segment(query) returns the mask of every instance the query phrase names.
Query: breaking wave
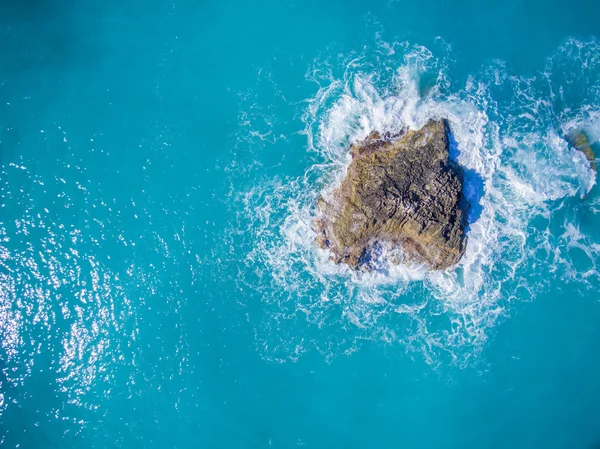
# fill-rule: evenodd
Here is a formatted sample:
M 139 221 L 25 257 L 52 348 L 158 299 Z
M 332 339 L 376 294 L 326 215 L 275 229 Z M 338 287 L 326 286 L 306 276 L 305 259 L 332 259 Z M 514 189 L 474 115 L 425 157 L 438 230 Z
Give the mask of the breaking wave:
M 567 40 L 547 62 L 544 70 L 531 77 L 516 76 L 499 60 L 466 77 L 453 76 L 456 63 L 449 48 L 440 40 L 433 50 L 407 43 L 386 43 L 377 37 L 376 44 L 346 58 L 315 60 L 305 76 L 316 88 L 316 93 L 307 100 L 289 101 L 288 94 L 278 89 L 275 72 L 260 73 L 258 89 L 242 97 L 241 125 L 231 177 L 247 179 L 248 189 L 243 193 L 232 192 L 232 207 L 236 215 L 231 231 L 232 257 L 239 259 L 240 248 L 244 256 L 237 281 L 241 289 L 256 292 L 261 304 L 261 316 L 251 318 L 256 324 L 257 343 L 266 358 L 277 360 L 297 359 L 303 352 L 317 350 L 327 358 L 357 350 L 365 340 L 401 345 L 410 353 L 420 353 L 433 365 L 450 362 L 463 366 L 478 357 L 497 322 L 509 315 L 511 302 L 532 299 L 555 282 L 577 281 L 586 289 L 599 279 L 600 234 L 580 220 L 582 214 L 597 215 L 600 209 L 595 184 L 596 176 L 584 154 L 571 148 L 564 135 L 583 130 L 593 143 L 600 137 L 600 83 L 595 74 L 600 73 L 600 48 L 596 41 Z M 417 129 L 431 119 L 447 118 L 456 144 L 452 154 L 467 171 L 465 192 L 474 206 L 469 218 L 467 252 L 456 268 L 441 272 L 387 263 L 383 254 L 382 269 L 371 273 L 356 272 L 330 261 L 326 252 L 316 248 L 311 224 L 317 197 L 337 187 L 349 163 L 348 146 L 375 131 L 394 133 L 406 127 Z M 282 177 L 269 170 L 274 156 L 287 174 Z M 281 119 L 281 114 L 300 117 L 297 129 Z M 265 90 L 271 93 L 268 111 L 261 107 Z

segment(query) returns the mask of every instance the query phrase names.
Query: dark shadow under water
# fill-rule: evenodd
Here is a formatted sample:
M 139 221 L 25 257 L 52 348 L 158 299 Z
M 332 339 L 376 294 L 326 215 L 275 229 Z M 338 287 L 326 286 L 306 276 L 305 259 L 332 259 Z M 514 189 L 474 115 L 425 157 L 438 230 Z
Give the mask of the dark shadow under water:
M 448 132 L 450 148 L 450 159 L 456 163 L 457 163 L 463 172 L 463 193 L 467 199 L 470 205 L 467 220 L 468 227 L 477 221 L 481 217 L 482 209 L 481 200 L 484 194 L 484 180 L 482 176 L 473 169 L 467 169 L 459 165 L 458 161 L 460 154 L 460 150 L 457 142 L 451 130 L 449 128 Z

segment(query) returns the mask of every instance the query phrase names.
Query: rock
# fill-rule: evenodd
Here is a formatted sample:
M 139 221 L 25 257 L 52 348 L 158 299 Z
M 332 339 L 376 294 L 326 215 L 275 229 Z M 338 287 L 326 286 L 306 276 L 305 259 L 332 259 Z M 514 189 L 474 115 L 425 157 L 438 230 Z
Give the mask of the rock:
M 463 176 L 461 168 L 449 158 L 449 130 L 445 119 L 427 123 L 422 129 L 392 136 L 382 136 L 375 132 L 359 143 L 351 147 L 352 160 L 341 184 L 328 199 L 321 197 L 317 205 L 318 215 L 313 224 L 317 233 L 316 245 L 331 251 L 333 260 L 337 263 L 345 263 L 354 268 L 370 269 L 369 259 L 374 248 L 382 244 L 390 244 L 401 248 L 405 258 L 409 261 L 424 263 L 432 269 L 445 269 L 457 263 L 464 253 L 466 245 L 466 221 L 469 204 L 462 192 Z
M 584 153 L 584 154 L 590 163 L 591 168 L 595 171 L 597 170 L 595 159 L 595 155 L 588 141 L 587 137 L 585 133 L 581 131 L 574 133 L 567 137 L 568 142 L 576 149 Z

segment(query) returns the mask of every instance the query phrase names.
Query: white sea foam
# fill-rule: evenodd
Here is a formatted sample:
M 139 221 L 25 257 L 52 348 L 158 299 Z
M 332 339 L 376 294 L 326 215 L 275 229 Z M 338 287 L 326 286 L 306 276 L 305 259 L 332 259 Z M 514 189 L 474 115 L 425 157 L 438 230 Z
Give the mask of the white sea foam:
M 306 76 L 318 86 L 316 94 L 305 103 L 303 118 L 308 151 L 317 155 L 303 176 L 258 182 L 253 188 L 238 197 L 243 201 L 236 227 L 244 227 L 244 239 L 250 235 L 251 246 L 246 263 L 255 276 L 240 275 L 240 282 L 260 292 L 265 315 L 256 332 L 266 358 L 295 359 L 302 350 L 316 349 L 328 357 L 357 349 L 363 339 L 402 343 L 408 350 L 421 352 L 430 363 L 441 363 L 445 356 L 462 365 L 480 352 L 497 320 L 508 315 L 510 302 L 520 296 L 533 297 L 545 284 L 537 279 L 541 266 L 559 272 L 566 279 L 573 276 L 566 242 L 575 241 L 592 262 L 578 279 L 596 277 L 598 254 L 589 237 L 568 232 L 556 240 L 549 227 L 555 210 L 563 208 L 571 213 L 595 184 L 595 175 L 583 154 L 572 149 L 563 136 L 571 129 L 584 130 L 594 140 L 600 135 L 600 117 L 592 104 L 567 112 L 555 104 L 555 91 L 564 91 L 563 80 L 554 80 L 553 59 L 549 59 L 546 72 L 535 78 L 520 78 L 509 74 L 503 64 L 498 62 L 469 77 L 461 87 L 451 78 L 452 64 L 445 53 L 438 57 L 424 47 L 378 42 L 377 47 L 346 62 L 342 77 L 336 78 L 330 61 L 316 61 Z M 432 273 L 421 267 L 391 263 L 388 248 L 383 248 L 378 260 L 380 269 L 370 273 L 356 272 L 330 261 L 327 252 L 316 248 L 311 224 L 318 195 L 327 195 L 340 183 L 349 162 L 348 145 L 365 138 L 371 131 L 394 132 L 404 128 L 420 128 L 430 119 L 447 118 L 457 145 L 454 155 L 466 171 L 466 192 L 472 204 L 466 254 L 454 269 Z M 557 53 L 562 59 L 571 46 L 583 57 L 576 41 L 569 41 Z M 598 48 L 592 47 L 587 58 L 597 58 Z M 537 216 L 543 219 L 542 225 L 532 223 Z

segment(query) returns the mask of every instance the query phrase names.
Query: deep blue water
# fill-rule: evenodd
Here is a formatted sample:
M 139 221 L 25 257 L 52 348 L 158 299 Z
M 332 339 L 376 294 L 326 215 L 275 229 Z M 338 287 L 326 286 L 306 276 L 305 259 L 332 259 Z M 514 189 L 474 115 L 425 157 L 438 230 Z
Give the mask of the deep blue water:
M 491 4 L 471 1 L 298 2 L 62 1 L 27 0 L 0 4 L 0 446 L 10 448 L 433 448 L 545 448 L 594 449 L 600 446 L 600 196 L 589 163 L 565 141 L 565 134 L 584 131 L 595 146 L 600 134 L 600 4 L 587 0 L 508 1 Z M 349 144 L 374 130 L 391 131 L 447 117 L 457 144 L 453 154 L 467 172 L 467 193 L 473 204 L 467 252 L 459 267 L 440 274 L 389 264 L 384 254 L 377 274 L 356 274 L 335 266 L 314 246 L 311 225 L 316 197 L 331 190 L 344 172 Z

